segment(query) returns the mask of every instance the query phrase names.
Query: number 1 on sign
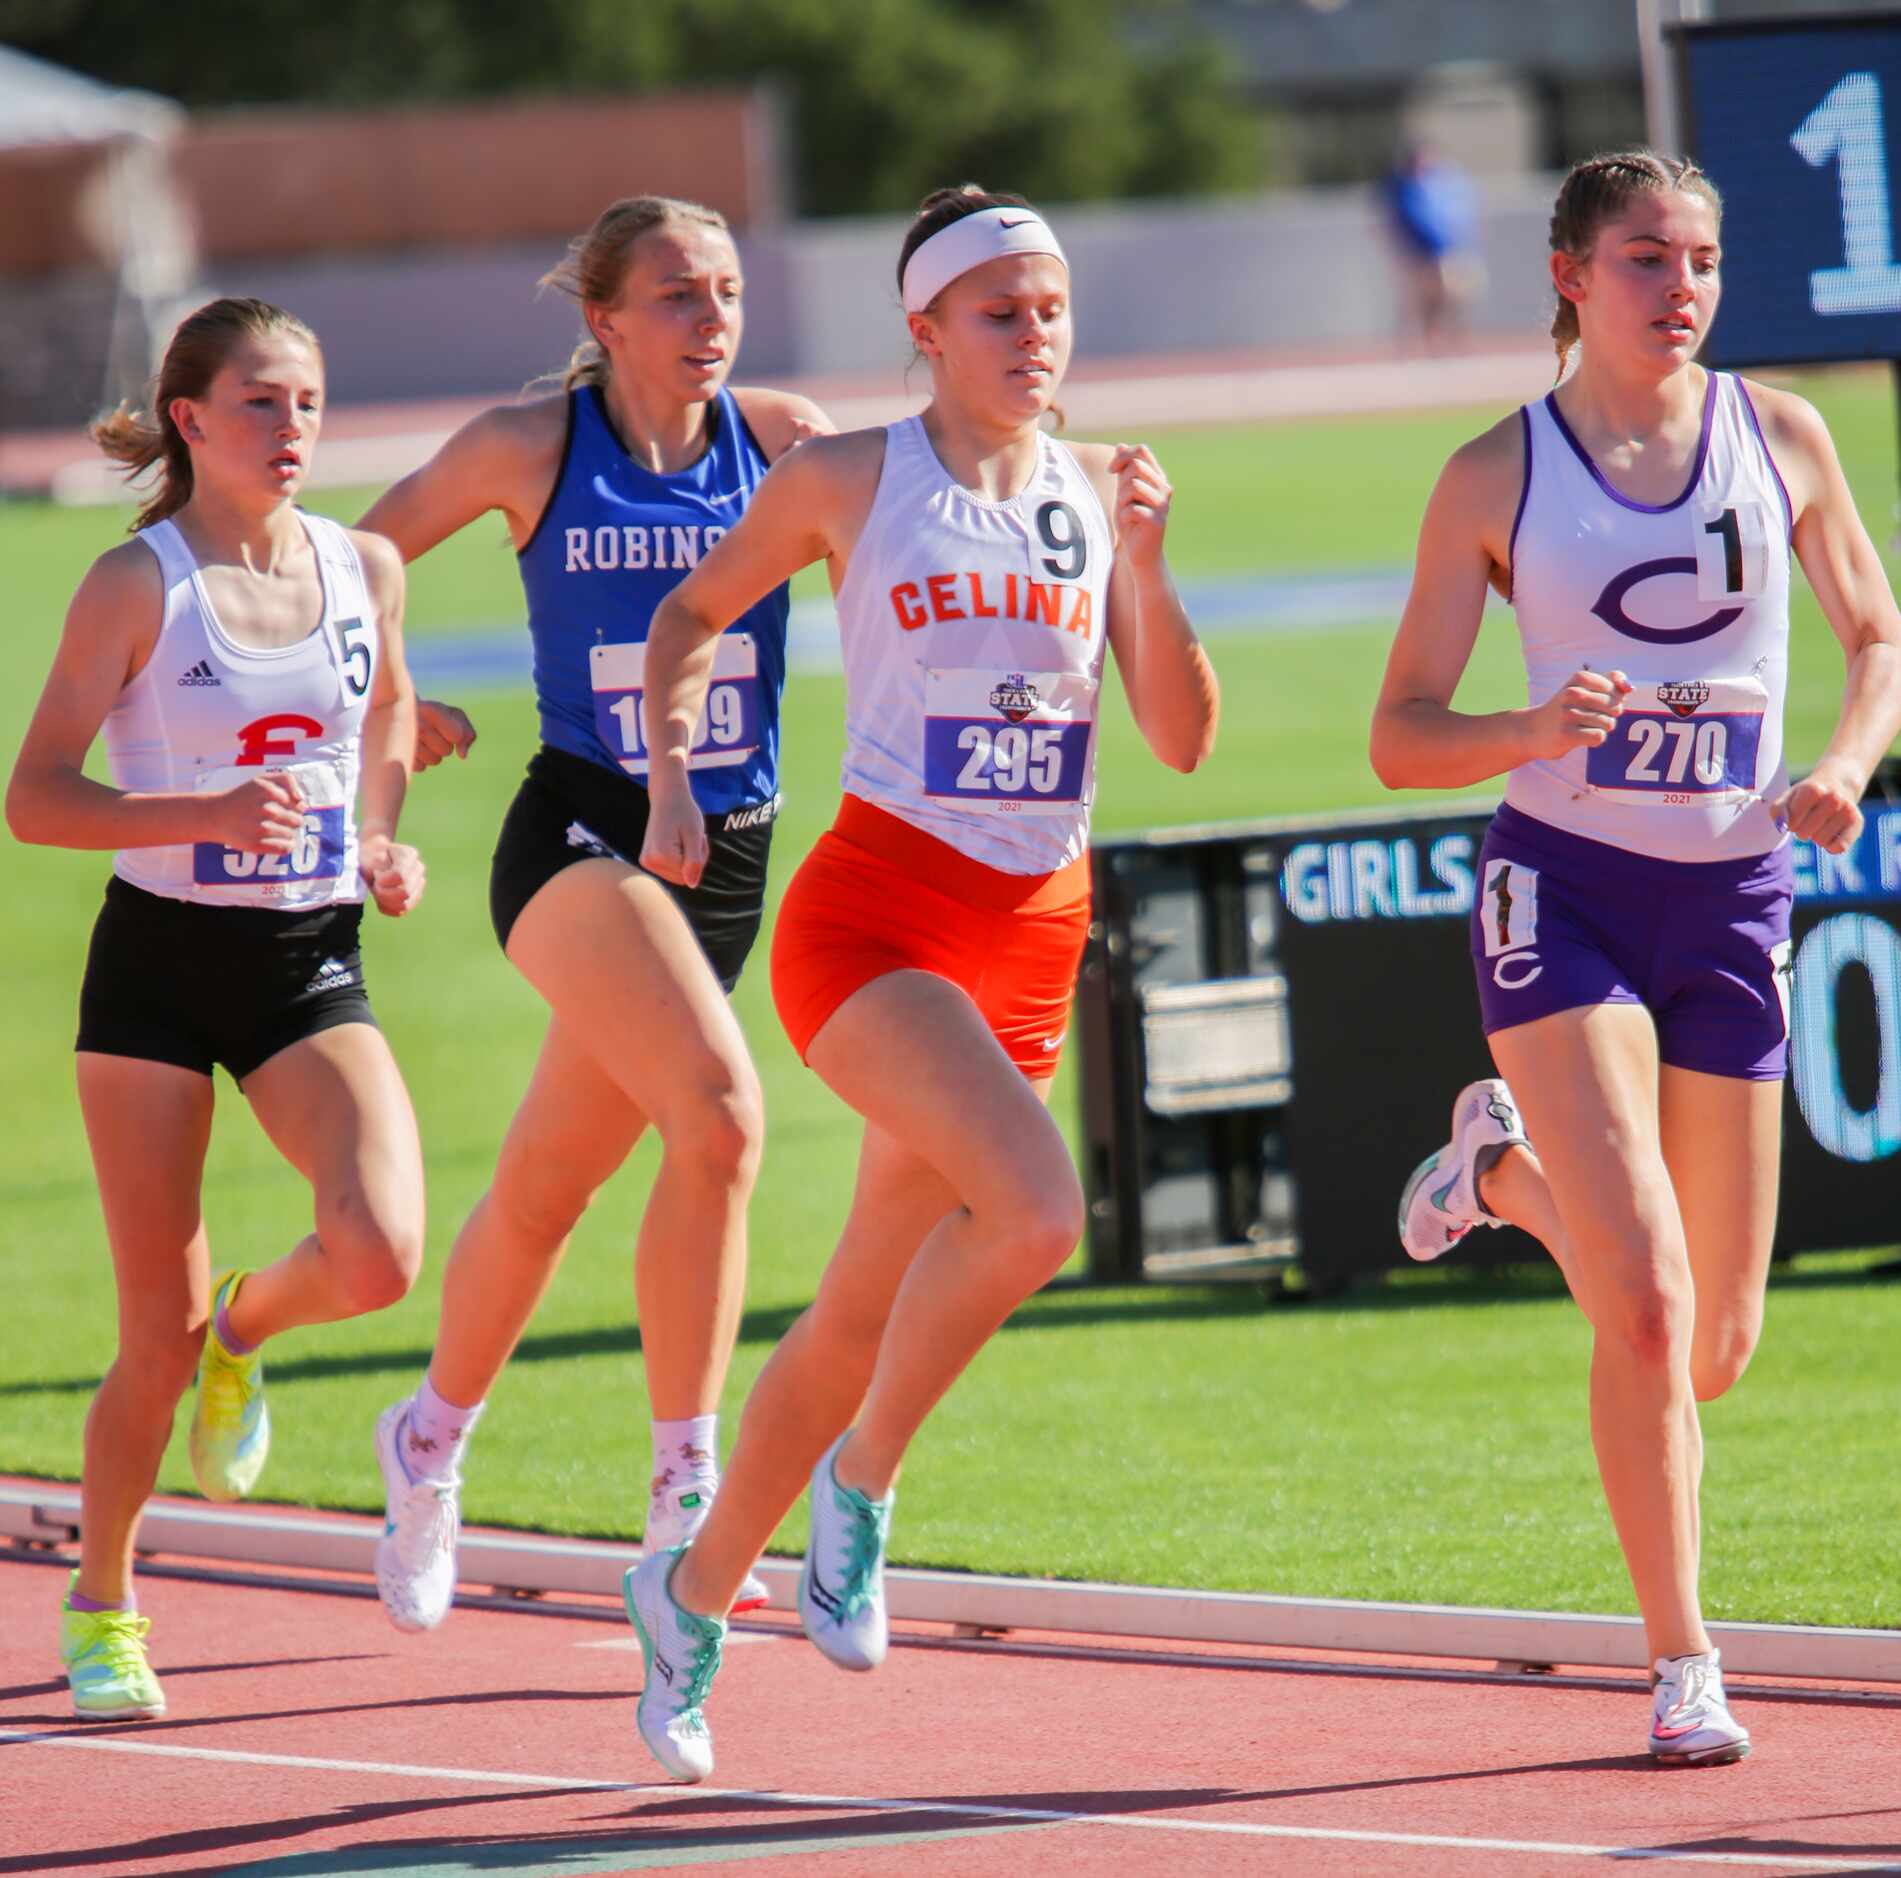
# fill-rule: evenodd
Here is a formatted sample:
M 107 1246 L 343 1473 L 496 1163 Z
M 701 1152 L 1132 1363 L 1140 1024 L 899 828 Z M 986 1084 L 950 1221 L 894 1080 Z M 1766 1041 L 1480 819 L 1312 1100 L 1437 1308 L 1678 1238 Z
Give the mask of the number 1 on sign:
M 1842 217 L 1845 266 L 1813 270 L 1809 276 L 1811 304 L 1818 316 L 1873 315 L 1901 311 L 1901 268 L 1894 264 L 1890 194 L 1881 84 L 1875 73 L 1857 72 L 1843 76 L 1796 130 L 1790 142 L 1806 163 L 1818 168 L 1835 159 Z

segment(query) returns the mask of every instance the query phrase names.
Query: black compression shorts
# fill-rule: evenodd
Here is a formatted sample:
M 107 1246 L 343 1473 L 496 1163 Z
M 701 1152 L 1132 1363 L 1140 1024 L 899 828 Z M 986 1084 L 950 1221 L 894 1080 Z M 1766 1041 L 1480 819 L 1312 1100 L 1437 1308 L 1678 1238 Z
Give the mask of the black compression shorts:
M 208 1075 L 219 1062 L 240 1082 L 277 1052 L 315 1033 L 346 1023 L 373 1023 L 359 952 L 360 903 L 294 911 L 263 907 L 209 905 L 152 894 L 114 876 L 94 926 L 81 990 L 77 1050 L 167 1063 Z
M 516 920 L 538 890 L 567 866 L 592 858 L 613 858 L 637 867 L 648 820 L 649 796 L 641 783 L 587 760 L 544 746 L 535 754 L 503 822 L 491 867 L 490 906 L 495 933 L 505 951 Z M 681 908 L 726 991 L 733 990 L 762 924 L 772 824 L 777 800 L 707 818 L 708 858 L 700 886 L 690 890 L 662 882 Z

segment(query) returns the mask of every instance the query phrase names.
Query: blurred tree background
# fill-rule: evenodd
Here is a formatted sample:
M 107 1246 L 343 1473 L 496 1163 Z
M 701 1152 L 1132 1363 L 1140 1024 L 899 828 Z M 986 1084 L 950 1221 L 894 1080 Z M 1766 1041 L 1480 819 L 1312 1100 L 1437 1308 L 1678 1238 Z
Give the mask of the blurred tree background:
M 263 0 L 0 0 L 0 38 L 22 50 L 109 82 L 155 90 L 198 110 L 286 103 L 344 106 L 557 93 L 641 92 L 770 79 L 788 105 L 796 212 L 815 216 L 906 210 L 945 180 L 1008 178 L 1028 196 L 1071 200 L 1255 190 L 1267 179 L 1264 123 L 1227 51 L 1193 23 L 1186 0 L 539 0 L 531 7 L 470 0 L 330 0 L 310 8 Z

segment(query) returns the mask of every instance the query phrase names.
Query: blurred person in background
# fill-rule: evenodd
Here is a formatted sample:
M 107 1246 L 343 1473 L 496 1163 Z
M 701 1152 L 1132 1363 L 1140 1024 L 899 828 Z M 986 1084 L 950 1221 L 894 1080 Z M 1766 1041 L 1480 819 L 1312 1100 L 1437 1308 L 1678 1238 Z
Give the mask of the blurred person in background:
M 408 1293 L 423 1256 L 423 1168 L 412 1106 L 365 992 L 357 938 L 365 896 L 396 917 L 420 900 L 425 874 L 414 849 L 394 842 L 416 730 L 402 647 L 403 567 L 390 543 L 296 509 L 323 422 L 324 369 L 316 336 L 290 314 L 256 300 L 220 299 L 181 323 L 164 355 L 150 414 L 122 409 L 94 424 L 94 438 L 129 473 L 160 467 L 129 541 L 99 557 L 81 584 L 7 792 L 7 823 L 21 841 L 116 851 L 81 990 L 76 1076 L 117 1280 L 120 1344 L 86 1420 L 79 1563 L 62 1613 L 61 1646 L 77 1713 L 89 1719 L 147 1718 L 165 1712 L 132 1582 L 132 1544 L 183 1394 L 198 1371 L 189 1458 L 207 1498 L 236 1500 L 258 1480 L 271 1438 L 259 1346 L 282 1331 L 383 1309 Z M 219 1062 L 234 1076 L 268 1138 L 313 1187 L 315 1229 L 273 1265 L 212 1277 L 200 1194 Z M 102 728 L 113 783 L 89 780 L 82 766 Z
M 933 1407 L 1013 1309 L 1061 1268 L 1082 1232 L 1083 1197 L 1064 1137 L 1046 1110 L 1089 920 L 1087 848 L 1099 689 L 1111 647 L 1137 727 L 1160 760 L 1186 773 L 1210 754 L 1218 709 L 1216 679 L 1177 597 L 1162 548 L 1172 490 L 1146 447 L 1058 443 L 1043 429 L 1072 350 L 1069 273 L 1053 231 L 1021 198 L 964 186 L 927 197 L 903 242 L 897 272 L 911 337 L 931 369 L 933 400 L 919 417 L 808 444 L 771 474 L 742 522 L 659 607 L 649 645 L 647 724 L 656 759 L 645 865 L 688 886 L 710 865 L 708 820 L 690 785 L 692 735 L 729 626 L 803 565 L 827 561 L 839 615 L 847 693 L 843 804 L 781 901 L 772 952 L 774 1001 L 800 1056 L 866 1121 L 853 1205 L 816 1299 L 773 1353 L 749 1400 L 722 1494 L 692 1545 L 648 1557 L 626 1575 L 625 1597 L 647 1661 L 636 1724 L 655 1758 L 678 1780 L 705 1779 L 714 1758 L 703 1709 L 736 1587 L 809 1478 L 813 1524 L 798 1595 L 805 1632 L 835 1664 L 868 1671 L 887 1651 L 883 1552 L 903 1453 Z
M 652 1415 L 653 1473 L 644 1531 L 650 1552 L 691 1538 L 718 1488 L 717 1407 L 738 1330 L 746 1262 L 746 1214 L 764 1131 L 759 1082 L 728 1000 L 760 928 L 778 786 L 778 741 L 789 597 L 782 583 L 755 596 L 727 641 L 686 769 L 712 827 L 708 865 L 690 888 L 660 881 L 637 865 L 649 815 L 648 758 L 641 731 L 642 668 L 653 609 L 745 512 L 772 462 L 829 423 L 807 399 L 727 385 L 743 330 L 741 266 L 723 217 L 689 201 L 637 196 L 610 205 L 546 281 L 578 300 L 588 329 L 557 392 L 493 408 L 470 421 L 426 464 L 390 489 L 363 519 L 411 560 L 495 509 L 507 521 L 526 595 L 542 741 L 501 829 L 490 881 L 496 940 L 551 1008 L 547 1037 L 486 1192 L 458 1234 L 446 1268 L 437 1346 L 418 1389 L 379 1418 L 374 1439 L 387 1493 L 386 1532 L 376 1552 L 378 1592 L 397 1627 L 419 1631 L 440 1624 L 453 1598 L 462 1455 L 485 1401 L 549 1284 L 582 1212 L 652 1124 L 663 1155 L 635 1244 L 634 1277 Z M 467 750 L 475 733 L 460 711 L 424 702 L 418 767 Z M 765 1588 L 751 1576 L 736 1591 L 741 1609 L 765 1602 Z
M 1422 141 L 1405 142 L 1379 188 L 1396 266 L 1401 276 L 1402 335 L 1435 349 L 1454 333 L 1484 285 L 1484 270 L 1476 254 L 1474 189 L 1466 172 Z
M 1413 585 L 1373 720 L 1372 761 L 1389 787 L 1456 788 L 1504 774 L 1505 796 L 1482 849 L 1471 937 L 1484 1028 L 1501 1077 L 1470 1084 L 1454 1102 L 1451 1142 L 1421 1163 L 1401 1196 L 1399 1229 L 1409 1255 L 1434 1259 L 1478 1225 L 1516 1224 L 1548 1247 L 1593 1328 L 1589 1410 L 1600 1474 L 1644 1622 L 1654 1693 L 1647 1749 L 1665 1764 L 1724 1763 L 1747 1755 L 1751 1737 L 1731 1713 L 1699 1603 L 1701 1435 L 1697 1407 L 1737 1383 L 1759 1339 L 1776 1208 L 1789 1001 L 1792 835 L 1843 853 L 1861 830 L 1860 795 L 1901 725 L 1901 619 L 1820 417 L 1800 397 L 1695 363 L 1720 301 L 1720 199 L 1690 163 L 1635 150 L 1580 163 L 1564 181 L 1550 226 L 1560 386 L 1454 454 L 1427 507 Z M 1793 553 L 1846 653 L 1846 689 L 1835 731 L 1809 775 L 1791 787 L 1782 749 Z M 1524 647 L 1530 704 L 1480 716 L 1450 707 L 1475 640 L 1488 581 L 1511 598 Z

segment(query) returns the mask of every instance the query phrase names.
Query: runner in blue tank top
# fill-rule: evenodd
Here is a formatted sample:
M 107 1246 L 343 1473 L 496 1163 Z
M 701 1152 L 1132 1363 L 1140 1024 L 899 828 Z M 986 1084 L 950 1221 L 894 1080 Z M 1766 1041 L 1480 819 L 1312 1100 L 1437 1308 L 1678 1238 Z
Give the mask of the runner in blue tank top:
M 437 1345 L 422 1385 L 378 1421 L 376 1444 L 388 1494 L 387 1532 L 376 1557 L 379 1591 L 393 1622 L 412 1631 L 440 1623 L 452 1596 L 461 1452 L 484 1401 L 539 1301 L 581 1213 L 651 1122 L 664 1148 L 636 1245 L 636 1287 L 653 1420 L 655 1469 L 644 1535 L 649 1548 L 686 1542 L 704 1518 L 717 1482 L 716 1411 L 739 1320 L 745 1269 L 745 1219 L 763 1131 L 757 1078 L 727 999 L 760 926 L 773 815 L 788 598 L 781 588 L 751 608 L 722 646 L 691 782 L 715 833 L 706 877 L 693 892 L 667 885 L 638 867 L 648 812 L 639 688 L 652 609 L 742 513 L 771 462 L 829 424 L 813 404 L 785 393 L 725 388 L 742 328 L 740 264 L 722 217 L 694 204 L 643 196 L 612 204 L 547 281 L 579 300 L 589 330 L 559 394 L 494 408 L 475 419 L 375 505 L 366 521 L 412 559 L 492 509 L 502 510 L 516 545 L 529 608 L 542 742 L 503 824 L 491 873 L 491 912 L 503 951 L 551 1006 L 548 1036 L 487 1192 L 459 1233 L 447 1267 Z M 417 767 L 468 749 L 475 733 L 459 711 L 423 704 Z M 764 1588 L 749 1580 L 739 1608 L 764 1602 Z
M 640 731 L 640 678 L 653 608 L 732 526 L 771 465 L 732 392 L 722 387 L 706 410 L 707 447 L 696 463 L 666 474 L 637 463 L 617 436 L 600 385 L 585 382 L 570 392 L 565 457 L 554 494 L 518 560 L 527 597 L 542 741 L 554 749 L 644 781 L 648 765 Z M 779 701 L 784 682 L 788 592 L 782 585 L 749 609 L 723 637 L 692 778 L 694 796 L 715 826 L 734 813 L 765 809 L 738 826 L 769 822 L 777 787 Z
M 1704 370 L 1694 360 L 1719 304 L 1720 199 L 1694 165 L 1641 150 L 1591 159 L 1566 177 L 1551 224 L 1561 385 L 1455 453 L 1430 501 L 1412 590 L 1373 719 L 1372 760 L 1388 786 L 1456 787 L 1505 774 L 1508 795 L 1487 836 L 1472 935 L 1484 1028 L 1500 1077 L 1471 1084 L 1454 1102 L 1452 1140 L 1417 1169 L 1400 1198 L 1400 1236 L 1412 1257 L 1434 1258 L 1476 1225 L 1517 1224 L 1548 1247 L 1592 1325 L 1591 1432 L 1606 1495 L 1645 1625 L 1654 1691 L 1647 1748 L 1665 1764 L 1730 1763 L 1749 1753 L 1749 1732 L 1731 1713 L 1699 1603 L 1701 1435 L 1696 1408 L 1739 1380 L 1759 1337 L 1775 1217 L 1787 1020 L 1791 834 L 1839 854 L 1861 831 L 1860 795 L 1901 724 L 1901 619 L 1820 417 L 1795 394 Z M 1799 559 L 1847 658 L 1847 685 L 1835 732 L 1805 779 L 1791 787 L 1779 759 L 1790 553 Z M 1477 633 L 1488 580 L 1513 600 L 1527 661 L 1529 706 L 1480 716 L 1451 708 Z

